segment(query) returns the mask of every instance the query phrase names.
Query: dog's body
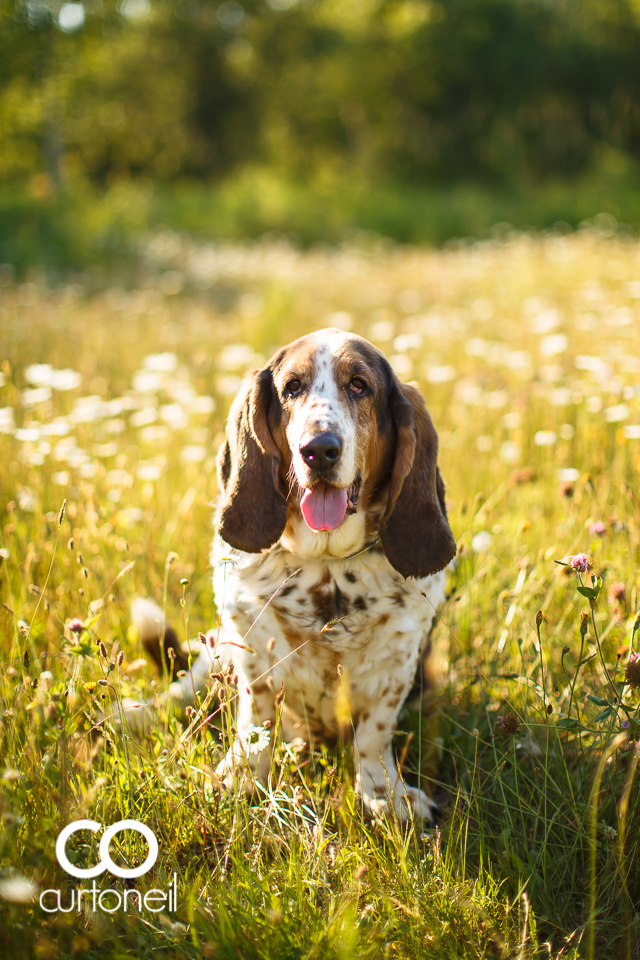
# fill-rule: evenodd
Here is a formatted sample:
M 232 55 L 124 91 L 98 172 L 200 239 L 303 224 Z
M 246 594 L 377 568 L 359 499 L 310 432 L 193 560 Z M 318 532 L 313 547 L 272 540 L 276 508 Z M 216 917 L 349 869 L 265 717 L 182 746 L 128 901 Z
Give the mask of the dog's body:
M 283 736 L 333 740 L 340 729 L 354 737 L 357 790 L 370 812 L 384 810 L 390 793 L 394 810 L 404 818 L 409 804 L 416 816 L 429 816 L 431 801 L 422 791 L 401 783 L 391 747 L 397 716 L 410 690 L 437 609 L 444 597 L 444 568 L 455 554 L 455 544 L 445 516 L 444 488 L 437 469 L 437 437 L 418 390 L 400 383 L 379 351 L 361 338 L 330 329 L 301 339 L 279 352 L 265 368 L 248 375 L 229 415 L 226 439 L 219 455 L 220 498 L 213 552 L 215 598 L 221 619 L 220 631 L 212 631 L 191 675 L 181 679 L 182 694 L 187 697 L 194 683 L 202 685 L 219 661 L 233 663 L 238 679 L 237 739 L 217 772 L 231 786 L 238 771 L 244 771 L 246 786 L 268 771 L 268 752 L 255 756 L 247 748 L 253 727 L 275 718 L 275 696 L 284 685 Z

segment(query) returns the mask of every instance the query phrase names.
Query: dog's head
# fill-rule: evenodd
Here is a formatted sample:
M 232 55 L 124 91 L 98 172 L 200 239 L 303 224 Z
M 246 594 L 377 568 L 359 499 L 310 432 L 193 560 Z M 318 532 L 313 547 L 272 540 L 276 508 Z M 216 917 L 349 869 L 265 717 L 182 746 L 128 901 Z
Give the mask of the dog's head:
M 303 555 L 345 556 L 364 546 L 370 536 L 379 536 L 389 562 L 405 576 L 425 576 L 443 568 L 455 554 L 455 543 L 446 518 L 443 486 L 437 466 L 437 435 L 418 389 L 400 383 L 382 353 L 361 337 L 328 328 L 302 338 L 279 351 L 262 370 L 249 372 L 230 411 L 225 440 L 218 459 L 221 494 L 217 520 L 219 535 L 232 546 L 251 553 L 266 550 L 282 538 L 289 548 Z

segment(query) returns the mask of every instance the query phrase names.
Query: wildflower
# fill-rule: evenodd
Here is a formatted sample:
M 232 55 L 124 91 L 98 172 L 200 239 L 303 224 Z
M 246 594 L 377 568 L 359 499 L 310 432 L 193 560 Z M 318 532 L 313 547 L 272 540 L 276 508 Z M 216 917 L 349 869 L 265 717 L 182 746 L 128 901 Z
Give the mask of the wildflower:
M 606 841 L 613 842 L 617 838 L 618 834 L 616 829 L 608 825 L 603 823 L 602 828 L 603 835 Z
M 561 497 L 565 498 L 569 498 L 573 497 L 574 493 L 574 485 L 569 481 L 562 481 L 559 488 L 559 493 Z
M 8 782 L 17 782 L 22 779 L 22 774 L 17 769 L 8 768 L 3 771 L 2 779 Z
M 473 537 L 471 544 L 472 550 L 477 553 L 487 552 L 491 547 L 493 538 L 488 531 L 481 531 Z
M 539 627 L 542 623 L 544 619 L 544 615 L 543 611 L 539 610 L 538 610 L 536 614 L 536 626 Z
M 67 625 L 69 630 L 73 633 L 80 634 L 84 630 L 84 626 L 83 621 L 78 618 L 74 618 L 69 621 Z
M 610 587 L 608 593 L 609 602 L 613 604 L 617 602 L 623 604 L 626 602 L 626 585 L 622 582 L 613 582 Z
M 628 718 L 626 718 L 621 721 L 621 727 L 622 729 L 626 729 L 630 728 L 630 722 Z
M 28 904 L 32 902 L 37 895 L 38 889 L 36 885 L 26 877 L 21 875 L 14 875 L 0 878 L 0 897 L 8 901 L 21 904 Z
M 257 755 L 268 747 L 270 740 L 270 734 L 268 730 L 261 726 L 252 726 L 241 739 L 242 745 L 246 753 Z
M 563 468 L 558 471 L 558 479 L 563 483 L 572 484 L 576 482 L 580 479 L 580 473 L 578 469 L 574 468 Z
M 555 444 L 557 440 L 557 434 L 553 431 L 538 431 L 534 436 L 534 443 L 539 446 L 550 446 Z
M 632 653 L 627 664 L 625 674 L 625 682 L 632 688 L 640 688 L 640 653 Z
M 606 527 L 603 521 L 596 521 L 589 526 L 589 533 L 592 535 L 603 536 L 606 531 Z
M 107 655 L 108 656 L 106 647 L 103 641 L 100 641 L 98 645 L 100 654 L 104 659 L 107 659 Z
M 116 659 L 117 665 L 119 668 L 122 664 L 124 660 L 124 653 L 123 651 L 119 651 Z
M 591 568 L 593 564 L 592 558 L 588 555 L 584 553 L 570 556 L 568 560 L 569 566 L 578 572 L 583 573 L 588 572 Z
M 496 727 L 506 736 L 514 736 L 520 727 L 520 722 L 518 717 L 514 713 L 510 712 L 505 716 L 499 715 L 495 722 Z

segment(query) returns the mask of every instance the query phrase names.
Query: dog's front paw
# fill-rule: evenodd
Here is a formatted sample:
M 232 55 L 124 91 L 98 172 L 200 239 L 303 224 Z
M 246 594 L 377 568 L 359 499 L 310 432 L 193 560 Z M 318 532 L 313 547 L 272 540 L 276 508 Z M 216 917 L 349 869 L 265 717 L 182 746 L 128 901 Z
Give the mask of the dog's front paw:
M 417 788 L 398 781 L 396 787 L 392 792 L 390 799 L 387 784 L 375 785 L 370 789 L 364 790 L 360 789 L 357 783 L 356 788 L 361 797 L 367 811 L 375 818 L 379 818 L 392 812 L 403 822 L 409 819 L 418 820 L 433 821 L 433 814 L 437 807 L 434 801 L 423 791 Z
M 142 701 L 131 698 L 125 698 L 120 702 L 116 700 L 111 701 L 110 708 L 100 717 L 100 723 L 111 720 L 118 727 L 122 727 L 136 734 L 141 734 L 148 731 L 154 719 L 153 703 L 149 701 Z
M 230 791 L 241 791 L 251 796 L 256 790 L 256 781 L 260 780 L 264 785 L 268 781 L 270 765 L 270 755 L 268 750 L 263 750 L 258 754 L 246 753 L 241 744 L 237 741 L 217 766 L 215 773 L 225 788 Z
M 401 820 L 411 819 L 428 821 L 433 822 L 434 813 L 437 809 L 436 803 L 423 791 L 419 788 L 400 783 L 394 791 L 393 798 L 395 812 Z
M 216 767 L 215 774 L 228 791 L 241 792 L 252 795 L 255 789 L 254 771 L 245 758 L 230 749 Z

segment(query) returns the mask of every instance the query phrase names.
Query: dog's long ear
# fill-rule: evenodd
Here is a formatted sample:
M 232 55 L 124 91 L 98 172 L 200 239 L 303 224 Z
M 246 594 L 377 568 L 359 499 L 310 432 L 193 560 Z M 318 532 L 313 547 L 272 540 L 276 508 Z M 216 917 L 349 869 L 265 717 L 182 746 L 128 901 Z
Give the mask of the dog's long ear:
M 281 454 L 271 432 L 270 422 L 275 425 L 279 419 L 279 401 L 274 387 L 270 367 L 248 373 L 231 408 L 227 422 L 226 437 L 218 455 L 218 476 L 221 493 L 216 518 L 217 529 L 222 539 L 236 549 L 252 553 L 257 553 L 269 548 L 278 541 L 285 527 L 287 510 L 286 498 L 279 488 L 278 477 Z
M 380 538 L 388 560 L 405 577 L 424 577 L 443 569 L 456 554 L 456 545 L 447 519 L 444 498 L 444 485 L 437 466 L 438 439 L 420 392 L 412 386 L 400 384 L 394 374 L 389 399 L 391 414 L 396 425 L 397 435 L 395 459 L 390 482 L 387 506 L 380 528 Z

